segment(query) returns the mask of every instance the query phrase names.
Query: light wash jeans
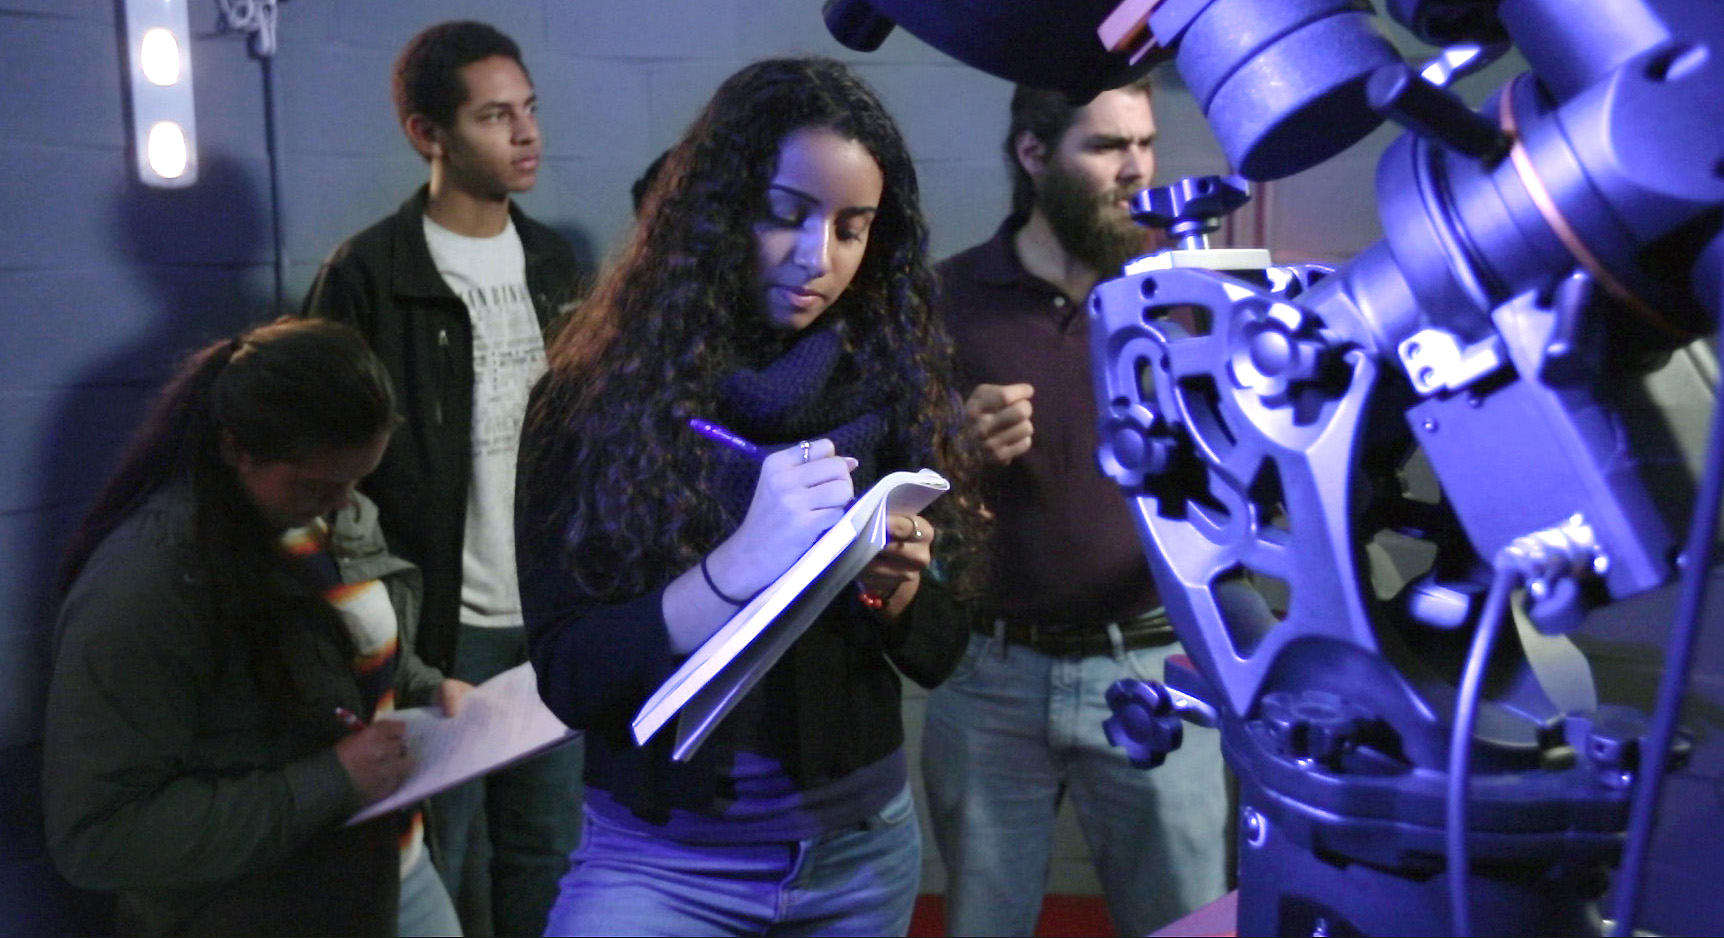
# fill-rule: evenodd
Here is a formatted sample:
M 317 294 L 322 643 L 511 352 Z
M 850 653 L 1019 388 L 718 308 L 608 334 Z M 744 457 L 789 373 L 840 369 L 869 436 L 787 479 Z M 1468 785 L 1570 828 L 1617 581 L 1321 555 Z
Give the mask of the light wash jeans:
M 740 845 L 682 844 L 618 827 L 587 812 L 582 845 L 574 854 L 549 921 L 547 934 L 592 936 L 787 935 L 904 936 L 908 930 L 920 876 L 921 840 L 908 785 L 868 822 L 805 841 Z
M 400 886 L 397 936 L 434 936 L 438 938 L 460 938 L 462 931 L 452 900 L 429 859 L 428 852 L 421 850 L 418 858 L 403 875 Z
M 1108 743 L 1102 724 L 1112 714 L 1104 699 L 1107 688 L 1119 678 L 1161 679 L 1165 657 L 1182 652 L 1179 644 L 1123 652 L 1115 632 L 1116 653 L 1082 658 L 1054 658 L 991 636 L 974 635 L 955 673 L 929 695 L 922 758 L 932 826 L 947 872 L 946 916 L 949 935 L 1029 936 L 1035 928 L 1048 878 L 1051 839 L 1060 802 L 1069 792 L 1119 935 L 1146 935 L 1223 894 L 1226 888 L 1228 802 L 1218 732 L 1186 724 L 1182 746 L 1152 771 L 1133 767 L 1122 750 Z

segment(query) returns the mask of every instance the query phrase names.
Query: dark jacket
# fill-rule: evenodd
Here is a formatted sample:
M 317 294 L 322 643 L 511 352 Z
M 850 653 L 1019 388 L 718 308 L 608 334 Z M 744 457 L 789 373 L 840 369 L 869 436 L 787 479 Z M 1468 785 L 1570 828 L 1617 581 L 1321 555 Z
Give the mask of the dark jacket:
M 391 815 L 348 828 L 341 823 L 365 802 L 333 752 L 344 731 L 334 709 L 365 710 L 347 651 L 322 630 L 295 630 L 281 642 L 308 712 L 286 722 L 271 713 L 236 641 L 222 641 L 210 621 L 192 548 L 192 511 L 189 487 L 177 486 L 159 492 L 102 542 L 63 604 L 45 734 L 45 824 L 51 856 L 69 881 L 87 889 L 118 892 L 117 924 L 122 934 L 394 934 L 399 880 L 399 819 Z M 330 545 L 344 580 L 382 579 L 394 604 L 403 640 L 395 693 L 404 706 L 427 701 L 442 676 L 412 660 L 410 622 L 417 609 L 418 571 L 385 550 L 373 505 L 358 500 L 338 518 Z
M 394 384 L 405 424 L 395 432 L 382 463 L 362 484 L 362 490 L 377 503 L 392 549 L 424 571 L 424 612 L 420 625 L 419 653 L 432 667 L 451 670 L 460 613 L 463 549 L 471 460 L 473 392 L 472 328 L 467 309 L 436 270 L 422 229 L 429 188 L 422 188 L 394 213 L 340 245 L 324 264 L 305 301 L 302 315 L 340 321 L 356 326 L 385 365 Z M 525 251 L 527 283 L 541 328 L 546 330 L 576 295 L 580 271 L 572 248 L 563 236 L 532 220 L 511 203 L 510 214 Z
M 729 758 L 734 716 L 685 763 L 669 758 L 676 733 L 663 729 L 643 746 L 634 745 L 629 726 L 636 712 L 685 659 L 672 653 L 662 609 L 663 588 L 620 603 L 606 603 L 583 593 L 565 567 L 561 532 L 546 523 L 554 501 L 554 479 L 519 480 L 516 507 L 517 554 L 528 644 L 543 701 L 569 726 L 586 731 L 585 781 L 648 820 L 662 821 L 670 809 L 709 810 Z M 903 745 L 900 672 L 925 687 L 937 685 L 957 665 L 969 638 L 967 622 L 942 583 L 924 576 L 915 599 L 895 622 L 883 626 L 859 601 L 855 590 L 846 590 L 821 614 L 752 692 L 775 729 L 794 741 L 786 768 L 800 791 L 829 783 L 890 756 Z M 527 427 L 522 452 L 538 451 L 534 434 L 547 431 Z

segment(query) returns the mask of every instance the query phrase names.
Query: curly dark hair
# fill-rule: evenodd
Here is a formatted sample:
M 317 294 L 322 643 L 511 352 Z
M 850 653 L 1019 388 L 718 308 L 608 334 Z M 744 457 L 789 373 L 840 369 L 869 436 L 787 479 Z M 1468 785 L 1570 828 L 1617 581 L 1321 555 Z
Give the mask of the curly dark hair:
M 766 213 L 766 194 L 785 138 L 804 128 L 828 129 L 863 146 L 877 162 L 885 184 L 865 255 L 848 289 L 813 328 L 833 328 L 859 376 L 887 402 L 892 452 L 945 473 L 957 492 L 971 492 L 980 456 L 963 429 L 963 411 L 951 369 L 950 342 L 929 303 L 933 283 L 914 164 L 897 126 L 871 89 L 843 64 L 824 58 L 788 58 L 750 64 L 725 81 L 670 153 L 642 203 L 639 222 L 594 289 L 548 348 L 549 371 L 529 410 L 519 485 L 550 511 L 517 523 L 551 524 L 564 540 L 568 570 L 591 595 L 613 598 L 639 595 L 693 566 L 734 524 L 702 483 L 712 478 L 714 463 L 708 448 L 688 445 L 687 419 L 712 413 L 722 377 L 784 345 L 761 313 L 755 225 Z M 942 499 L 929 514 L 942 529 L 942 554 L 972 541 L 975 501 L 963 495 Z

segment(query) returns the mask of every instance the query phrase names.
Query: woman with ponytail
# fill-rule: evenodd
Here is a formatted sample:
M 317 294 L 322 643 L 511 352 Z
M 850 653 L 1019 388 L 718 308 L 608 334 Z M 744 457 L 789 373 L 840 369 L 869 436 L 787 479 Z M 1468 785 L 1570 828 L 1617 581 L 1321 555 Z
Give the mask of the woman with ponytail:
M 438 700 L 451 710 L 465 688 L 418 663 L 408 643 L 417 609 L 418 573 L 385 550 L 373 507 L 352 490 L 380 459 L 397 419 L 389 379 L 356 332 L 324 321 L 280 321 L 205 347 L 187 359 L 74 538 L 60 578 L 64 594 L 45 731 L 45 820 L 51 855 L 68 880 L 84 888 L 118 893 L 116 928 L 123 934 L 396 934 L 402 913 L 427 914 L 420 924 L 453 923 L 448 897 L 424 859 L 416 819 L 396 814 L 344 828 L 354 811 L 396 789 L 413 766 L 400 722 L 378 719 L 395 706 Z

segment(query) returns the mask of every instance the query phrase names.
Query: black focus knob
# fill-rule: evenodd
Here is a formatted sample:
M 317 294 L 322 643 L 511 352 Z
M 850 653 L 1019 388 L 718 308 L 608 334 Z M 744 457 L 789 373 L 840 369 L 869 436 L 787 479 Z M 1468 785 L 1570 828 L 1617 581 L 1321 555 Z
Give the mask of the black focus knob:
M 1370 713 L 1335 694 L 1321 691 L 1308 690 L 1295 693 L 1275 692 L 1265 695 L 1261 705 L 1261 719 L 1283 753 L 1295 759 L 1308 759 L 1334 767 L 1350 746 L 1356 744 L 1360 733 L 1370 722 Z
M 1147 769 L 1159 766 L 1170 752 L 1178 748 L 1183 741 L 1183 721 L 1174 709 L 1172 695 L 1159 682 L 1124 679 L 1115 682 L 1106 692 L 1105 698 L 1114 714 L 1104 722 L 1104 731 L 1111 744 L 1123 748 L 1133 766 Z
M 1206 235 L 1219 227 L 1220 219 L 1250 200 L 1249 182 L 1243 177 L 1210 175 L 1185 178 L 1169 185 L 1144 190 L 1133 198 L 1132 216 L 1137 223 L 1150 227 L 1165 229 L 1181 249 L 1203 249 L 1207 247 Z

